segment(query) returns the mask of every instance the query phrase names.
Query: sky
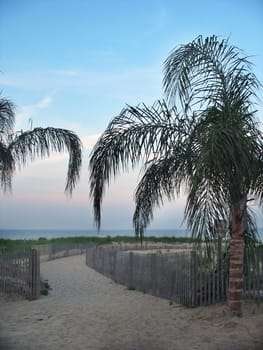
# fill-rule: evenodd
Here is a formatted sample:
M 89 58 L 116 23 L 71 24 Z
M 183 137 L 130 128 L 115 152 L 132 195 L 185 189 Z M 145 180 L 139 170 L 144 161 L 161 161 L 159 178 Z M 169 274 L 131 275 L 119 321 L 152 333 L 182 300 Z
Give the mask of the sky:
M 84 155 L 80 181 L 71 198 L 64 194 L 64 190 L 67 167 L 67 154 L 54 154 L 49 158 L 31 163 L 16 173 L 13 181 L 12 194 L 6 195 L 0 194 L 0 228 L 94 229 L 92 206 L 89 196 L 89 177 L 88 166 L 91 149 L 112 118 L 118 114 L 126 104 L 137 105 L 142 102 L 152 105 L 155 100 L 163 97 L 162 82 L 162 65 L 171 50 L 179 45 L 188 43 L 199 35 L 209 36 L 214 34 L 223 38 L 229 38 L 230 43 L 244 50 L 254 64 L 254 73 L 263 82 L 263 0 L 135 0 L 131 1 L 103 0 L 0 0 L 0 96 L 10 98 L 16 105 L 16 130 L 28 130 L 32 119 L 33 127 L 60 127 L 72 130 L 80 136 L 84 146 Z M 134 206 L 134 194 L 139 173 L 130 171 L 117 177 L 111 184 L 105 195 L 102 213 L 102 229 L 131 229 Z M 186 197 L 183 193 L 178 199 L 155 210 L 154 219 L 149 228 L 166 229 L 181 228 Z M 263 114 L 257 116 L 263 121 Z

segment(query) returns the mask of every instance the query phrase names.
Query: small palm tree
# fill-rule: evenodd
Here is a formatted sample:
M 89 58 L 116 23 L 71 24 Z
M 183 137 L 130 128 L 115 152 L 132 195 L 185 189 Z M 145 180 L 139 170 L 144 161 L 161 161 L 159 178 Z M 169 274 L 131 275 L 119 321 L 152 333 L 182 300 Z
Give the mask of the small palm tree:
M 247 237 L 255 237 L 256 227 L 253 217 L 248 210 L 247 203 L 252 197 L 259 197 L 259 203 L 263 204 L 263 158 L 262 154 L 263 138 L 255 119 L 252 101 L 260 84 L 252 72 L 250 63 L 237 48 L 230 46 L 226 40 L 219 41 L 217 37 L 213 36 L 204 40 L 200 36 L 192 42 L 173 51 L 164 63 L 164 88 L 168 102 L 158 101 L 150 108 L 144 105 L 136 107 L 129 106 L 113 119 L 93 149 L 90 164 L 90 191 L 93 201 L 95 220 L 99 229 L 101 218 L 101 206 L 105 185 L 122 170 L 126 170 L 129 165 L 135 166 L 139 160 L 143 162 L 143 174 L 135 194 L 136 207 L 133 219 L 136 234 L 142 236 L 145 229 L 153 217 L 153 208 L 162 205 L 164 198 L 172 199 L 183 190 L 188 194 L 185 215 L 193 236 L 200 239 L 205 238 L 207 242 L 214 238 L 214 228 L 219 219 L 228 222 L 231 237 L 228 303 L 231 314 L 242 315 L 241 303 L 243 279 L 243 265 L 244 247 Z
M 23 132 L 23 131 L 14 133 L 15 115 L 15 106 L 9 99 L 0 98 L 0 186 L 4 191 L 11 190 L 12 178 L 17 167 L 19 168 L 27 163 L 28 159 L 32 161 L 37 158 L 42 158 L 50 155 L 52 151 L 60 152 L 69 151 L 69 160 L 66 185 L 65 190 L 67 193 L 71 194 L 79 178 L 82 158 L 82 149 L 81 142 L 77 135 L 70 131 L 65 129 L 53 128 L 35 128 L 31 130 Z

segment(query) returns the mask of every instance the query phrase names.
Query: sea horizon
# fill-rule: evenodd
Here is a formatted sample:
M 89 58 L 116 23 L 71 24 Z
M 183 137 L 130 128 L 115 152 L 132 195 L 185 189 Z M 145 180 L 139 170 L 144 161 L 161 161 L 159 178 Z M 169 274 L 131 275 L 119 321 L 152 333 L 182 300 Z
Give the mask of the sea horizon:
M 0 239 L 35 239 L 44 238 L 49 239 L 63 237 L 73 237 L 84 236 L 91 237 L 89 236 L 103 237 L 112 236 L 110 237 L 121 236 L 134 236 L 135 234 L 134 229 L 102 229 L 99 231 L 95 229 L 40 229 L 42 228 L 34 229 L 16 229 L 6 228 L 4 229 L 0 229 Z M 191 233 L 189 229 L 183 228 L 178 228 L 174 229 L 147 229 L 144 236 L 147 237 L 153 236 L 160 237 L 191 237 Z M 261 240 L 263 240 L 263 228 L 258 228 L 259 235 Z
M 5 239 L 33 239 L 46 238 L 48 239 L 62 237 L 71 237 L 84 236 L 91 237 L 89 236 L 103 237 L 112 236 L 110 237 L 119 236 L 134 236 L 136 232 L 132 229 L 102 229 L 99 231 L 95 229 L 40 229 L 42 228 L 34 229 L 15 229 L 8 228 L 4 229 L 0 229 L 0 238 Z M 155 236 L 160 237 L 164 236 L 173 237 L 190 237 L 190 231 L 184 228 L 178 229 L 149 229 L 145 231 L 145 236 Z

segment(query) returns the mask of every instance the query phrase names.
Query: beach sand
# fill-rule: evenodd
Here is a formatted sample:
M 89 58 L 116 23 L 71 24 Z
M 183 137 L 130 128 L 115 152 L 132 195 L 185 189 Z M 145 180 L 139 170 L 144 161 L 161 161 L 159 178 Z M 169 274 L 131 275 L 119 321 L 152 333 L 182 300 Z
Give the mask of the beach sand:
M 16 296 L 0 295 L 0 349 L 11 350 L 36 350 L 47 349 L 51 350 L 64 349 L 76 350 L 80 349 L 101 350 L 185 350 L 191 349 L 210 350 L 263 350 L 263 304 L 246 303 L 244 307 L 244 318 L 227 318 L 223 312 L 225 305 L 216 305 L 191 309 L 175 304 L 171 304 L 168 300 L 155 297 L 131 290 L 114 282 L 91 269 L 85 265 L 85 255 L 65 258 L 41 263 L 41 274 L 43 278 L 48 280 L 52 288 L 48 296 L 43 296 L 37 301 L 28 301 Z

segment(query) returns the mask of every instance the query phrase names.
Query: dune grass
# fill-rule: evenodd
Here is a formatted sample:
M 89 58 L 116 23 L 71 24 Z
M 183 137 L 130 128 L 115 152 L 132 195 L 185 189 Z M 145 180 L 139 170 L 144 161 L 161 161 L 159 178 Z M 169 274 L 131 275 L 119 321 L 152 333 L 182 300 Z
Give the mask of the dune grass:
M 78 236 L 74 237 L 60 237 L 49 239 L 42 237 L 38 239 L 0 239 L 0 251 L 26 251 L 33 246 L 47 244 L 59 244 L 63 245 L 68 244 L 79 244 L 83 245 L 96 244 L 110 244 L 114 242 L 121 243 L 140 243 L 140 240 L 138 238 L 131 236 L 109 236 L 105 237 L 91 236 Z M 150 236 L 148 237 L 144 237 L 144 242 L 155 243 L 191 243 L 194 241 L 188 237 L 162 237 Z

